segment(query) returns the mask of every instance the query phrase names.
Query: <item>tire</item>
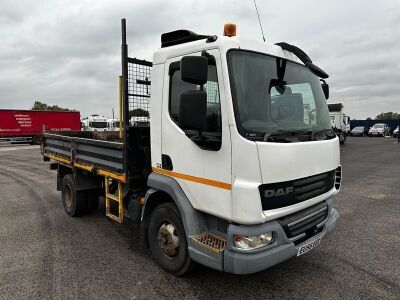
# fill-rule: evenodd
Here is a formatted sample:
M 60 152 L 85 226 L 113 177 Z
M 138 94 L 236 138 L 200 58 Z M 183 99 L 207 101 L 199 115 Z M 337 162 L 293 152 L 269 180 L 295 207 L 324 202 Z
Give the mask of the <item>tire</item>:
M 86 212 L 88 200 L 86 191 L 77 191 L 75 186 L 75 182 L 74 178 L 72 174 L 68 174 L 63 177 L 61 190 L 62 194 L 62 200 L 65 210 L 69 216 L 74 217 L 81 216 Z
M 186 236 L 180 214 L 174 203 L 168 202 L 160 205 L 155 208 L 151 215 L 148 228 L 148 233 L 149 243 L 153 259 L 154 259 L 157 264 L 167 271 L 177 276 L 183 275 L 191 269 L 194 264 L 189 255 Z M 177 247 L 172 246 L 175 242 L 179 246 Z M 163 249 L 162 246 L 163 246 L 170 249 Z
M 101 194 L 101 190 L 97 189 L 94 189 L 85 191 L 87 194 L 87 204 L 86 213 L 89 214 L 94 212 L 98 209 L 99 203 L 99 198 Z

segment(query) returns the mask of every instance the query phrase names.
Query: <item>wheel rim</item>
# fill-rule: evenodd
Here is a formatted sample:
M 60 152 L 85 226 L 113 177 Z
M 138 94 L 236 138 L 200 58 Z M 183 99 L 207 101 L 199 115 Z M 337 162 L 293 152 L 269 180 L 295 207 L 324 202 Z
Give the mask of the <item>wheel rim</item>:
M 178 256 L 180 245 L 180 240 L 177 229 L 173 224 L 168 221 L 163 221 L 160 225 L 158 232 L 157 239 L 158 245 L 164 255 L 170 259 L 174 259 Z
M 70 187 L 70 186 L 66 185 L 68 186 L 65 186 L 65 197 L 64 201 L 67 208 L 71 208 L 72 206 L 72 191 Z

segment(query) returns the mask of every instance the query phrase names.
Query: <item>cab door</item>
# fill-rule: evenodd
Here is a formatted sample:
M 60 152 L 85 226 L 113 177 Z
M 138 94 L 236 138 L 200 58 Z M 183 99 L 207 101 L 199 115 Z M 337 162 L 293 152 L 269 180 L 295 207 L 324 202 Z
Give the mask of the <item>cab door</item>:
M 202 88 L 207 94 L 207 107 L 206 130 L 200 135 L 211 141 L 214 147 L 202 146 L 193 141 L 194 137 L 199 132 L 190 132 L 179 125 L 180 94 L 190 90 L 200 90 L 199 86 L 182 81 L 180 69 L 180 57 L 175 57 L 167 60 L 165 67 L 163 94 L 162 119 L 162 162 L 155 171 L 174 178 L 182 188 L 194 208 L 211 214 L 229 219 L 231 218 L 231 185 L 232 181 L 231 172 L 231 144 L 225 99 L 225 91 L 223 85 L 221 62 L 219 50 L 207 50 L 208 61 L 208 75 L 207 82 Z M 201 55 L 201 52 L 188 54 L 189 55 Z

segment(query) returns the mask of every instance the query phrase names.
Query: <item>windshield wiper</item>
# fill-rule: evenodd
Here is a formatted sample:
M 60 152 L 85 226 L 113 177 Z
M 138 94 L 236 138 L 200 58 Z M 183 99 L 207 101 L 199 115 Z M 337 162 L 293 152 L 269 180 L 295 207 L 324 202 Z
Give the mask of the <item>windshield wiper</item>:
M 302 141 L 313 141 L 334 138 L 336 135 L 332 129 L 310 130 L 312 129 L 298 129 L 296 130 L 283 130 L 269 131 L 265 133 L 262 140 L 265 142 L 277 142 L 286 143 Z M 322 135 L 324 138 L 320 139 Z
M 297 137 L 300 136 L 309 136 L 309 140 L 313 140 L 313 136 L 314 134 L 312 130 L 278 130 L 276 131 L 266 132 L 264 135 L 264 139 L 262 139 L 266 142 L 295 142 L 301 140 Z
M 327 138 L 334 138 L 336 136 L 335 132 L 331 129 L 324 129 L 320 130 L 314 131 L 314 135 L 323 135 Z

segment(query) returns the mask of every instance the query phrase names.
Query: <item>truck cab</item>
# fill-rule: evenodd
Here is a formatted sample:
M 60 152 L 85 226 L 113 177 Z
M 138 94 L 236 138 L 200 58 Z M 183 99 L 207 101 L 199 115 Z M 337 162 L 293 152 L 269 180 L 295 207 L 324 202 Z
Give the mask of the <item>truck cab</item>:
M 120 123 L 121 122 L 117 119 L 107 119 L 107 130 L 110 131 L 119 131 Z
M 325 96 L 318 76 L 291 52 L 284 50 L 282 46 L 269 44 L 235 36 L 214 36 L 203 38 L 190 32 L 167 33 L 163 47 L 155 52 L 153 60 L 151 91 L 151 125 L 152 173 L 149 178 L 150 185 L 159 186 L 167 179 L 173 181 L 177 191 L 206 221 L 210 218 L 225 225 L 222 234 L 226 236 L 226 246 L 222 260 L 200 252 L 197 243 L 189 243 L 189 250 L 194 259 L 212 267 L 236 273 L 248 273 L 257 271 L 273 265 L 284 259 L 298 254 L 299 245 L 316 236 L 323 236 L 335 228 L 338 214 L 333 207 L 333 199 L 340 187 L 341 171 L 339 155 L 339 141 L 332 130 Z M 220 236 L 221 232 L 207 224 L 210 241 L 213 235 Z M 189 236 L 192 225 L 188 225 Z
M 332 127 L 334 131 L 339 138 L 340 144 L 344 144 L 349 133 L 350 129 L 350 118 L 344 114 L 344 106 L 342 102 L 338 102 L 340 103 L 330 103 L 328 104 L 329 114 L 331 121 Z
M 106 118 L 96 114 L 92 114 L 94 115 L 89 115 L 89 116 L 82 119 L 83 127 L 83 131 L 107 131 L 108 129 L 108 122 Z

